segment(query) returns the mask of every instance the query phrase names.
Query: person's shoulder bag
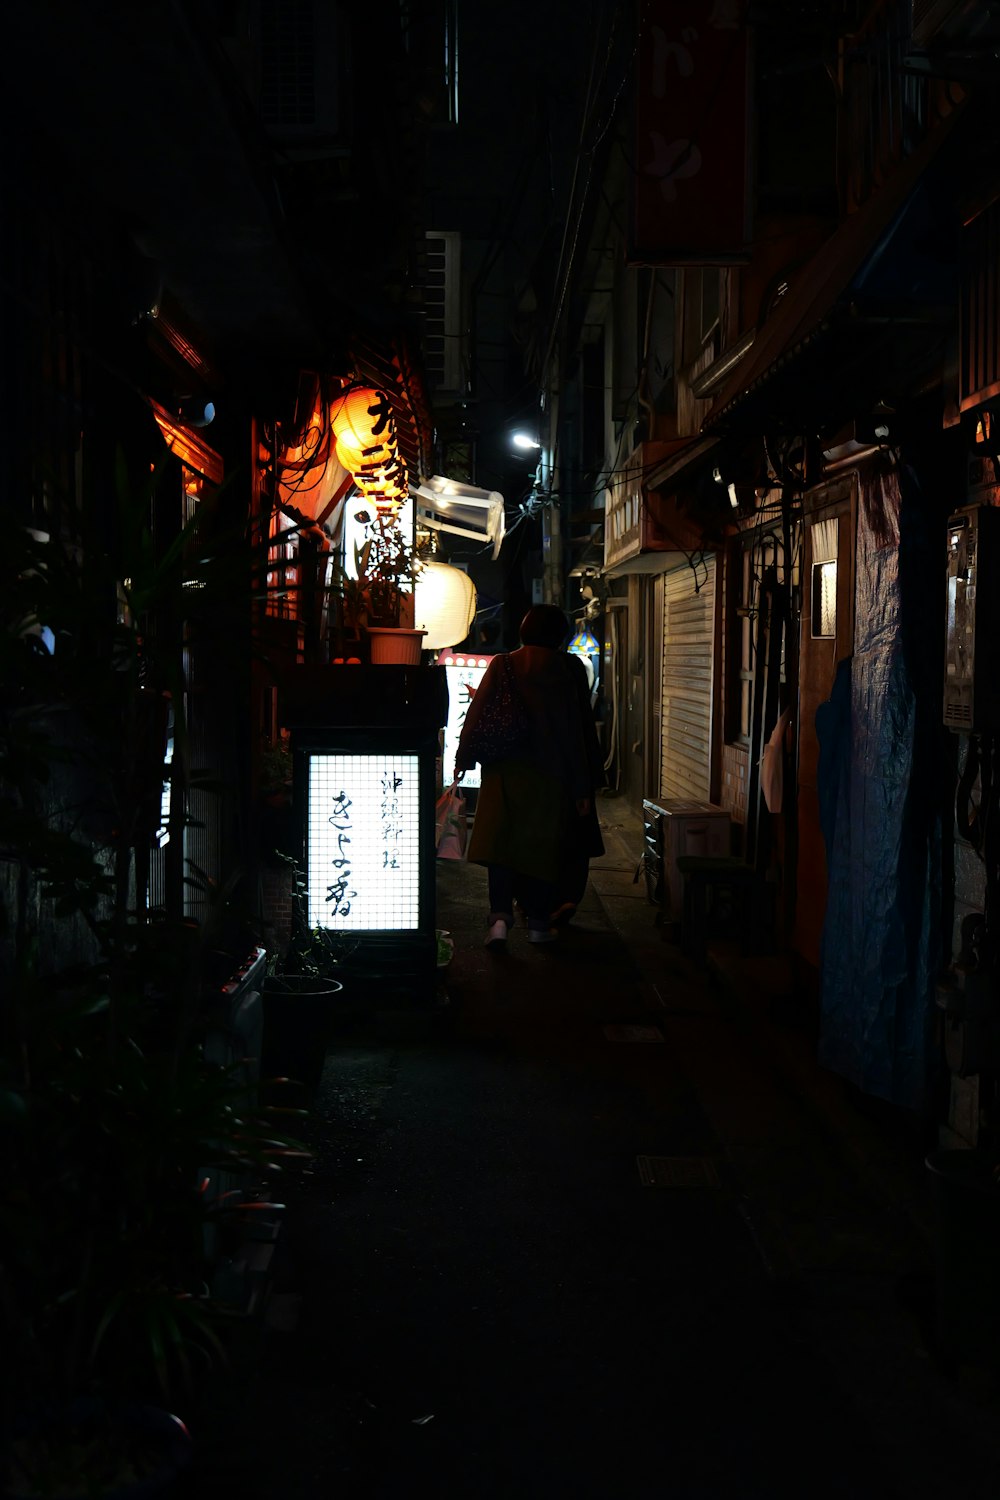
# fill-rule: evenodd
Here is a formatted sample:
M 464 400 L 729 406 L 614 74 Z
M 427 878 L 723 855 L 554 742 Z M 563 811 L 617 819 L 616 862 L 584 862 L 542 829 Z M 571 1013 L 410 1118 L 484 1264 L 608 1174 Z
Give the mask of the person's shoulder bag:
M 482 766 L 505 759 L 514 758 L 528 751 L 531 741 L 531 729 L 527 709 L 515 685 L 513 669 L 509 654 L 504 653 L 500 659 L 501 665 L 492 684 L 489 696 L 484 698 L 472 728 L 471 743 L 467 747 Z

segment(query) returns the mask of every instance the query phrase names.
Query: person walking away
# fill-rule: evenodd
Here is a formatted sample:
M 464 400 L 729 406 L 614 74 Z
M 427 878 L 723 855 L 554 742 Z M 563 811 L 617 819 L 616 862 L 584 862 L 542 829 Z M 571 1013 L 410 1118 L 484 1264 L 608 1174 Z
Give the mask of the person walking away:
M 469 707 L 456 753 L 456 771 L 460 778 L 480 758 L 476 746 L 477 726 L 503 688 L 503 679 L 509 663 L 514 689 L 523 707 L 528 727 L 524 747 L 515 754 L 485 764 L 467 858 L 487 867 L 489 895 L 486 944 L 503 950 L 512 924 L 515 898 L 525 910 L 530 943 L 547 943 L 557 938 L 552 919 L 567 920 L 583 893 L 589 859 L 605 852 L 593 798 L 604 768 L 592 713 L 586 671 L 581 662 L 562 649 L 569 635 L 569 621 L 557 606 L 543 605 L 530 608 L 520 625 L 521 648 L 493 658 Z

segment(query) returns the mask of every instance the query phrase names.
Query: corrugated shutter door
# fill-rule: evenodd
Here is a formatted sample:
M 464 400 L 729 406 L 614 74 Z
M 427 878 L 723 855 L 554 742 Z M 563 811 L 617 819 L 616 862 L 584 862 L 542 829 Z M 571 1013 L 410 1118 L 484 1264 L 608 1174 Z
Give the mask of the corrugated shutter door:
M 660 794 L 662 798 L 710 800 L 711 744 L 713 690 L 713 635 L 716 576 L 715 557 L 710 556 L 696 574 L 687 564 L 664 577 L 664 624 L 662 668 L 662 721 Z
M 655 798 L 660 791 L 663 715 L 662 711 L 663 653 L 665 609 L 664 575 L 654 575 L 649 595 L 652 612 L 648 637 L 651 646 L 649 671 L 651 680 L 649 699 L 647 782 L 650 796 Z

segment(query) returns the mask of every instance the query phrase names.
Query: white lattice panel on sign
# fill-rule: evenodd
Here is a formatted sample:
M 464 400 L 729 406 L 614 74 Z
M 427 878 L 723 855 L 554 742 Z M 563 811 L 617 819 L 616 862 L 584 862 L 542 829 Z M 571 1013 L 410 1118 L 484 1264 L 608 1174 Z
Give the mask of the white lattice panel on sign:
M 309 755 L 308 800 L 308 874 L 310 926 L 341 931 L 412 931 L 419 927 L 419 779 L 417 754 L 320 752 Z

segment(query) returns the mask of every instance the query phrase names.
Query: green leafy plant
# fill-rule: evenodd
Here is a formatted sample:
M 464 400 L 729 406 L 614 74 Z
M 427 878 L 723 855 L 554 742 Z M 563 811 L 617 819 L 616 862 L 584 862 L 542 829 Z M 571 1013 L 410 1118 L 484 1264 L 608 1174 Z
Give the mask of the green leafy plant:
M 308 922 L 308 889 L 305 873 L 297 860 L 291 856 L 279 855 L 281 861 L 291 872 L 292 919 L 289 940 L 284 949 L 272 951 L 266 963 L 269 977 L 289 976 L 334 979 L 341 978 L 343 967 L 359 947 L 359 938 L 348 934 L 340 934 Z
M 290 785 L 292 778 L 292 757 L 287 738 L 281 738 L 274 742 L 264 741 L 261 746 L 259 760 L 261 787 L 271 791 L 281 790 Z
M 86 548 L 78 535 L 42 537 L 11 527 L 0 562 L 0 1053 L 0 1216 L 5 1232 L 0 1263 L 0 1341 L 5 1351 L 2 1426 L 78 1399 L 169 1399 L 194 1387 L 207 1366 L 225 1355 L 227 1326 L 243 1312 L 218 1294 L 215 1244 L 235 1240 L 270 1204 L 269 1182 L 305 1150 L 288 1128 L 294 1117 L 258 1106 L 244 1065 L 210 1062 L 208 1044 L 218 1026 L 218 970 L 235 923 L 237 876 L 219 885 L 190 863 L 163 907 L 151 910 L 144 891 L 147 852 L 161 818 L 165 777 L 170 795 L 169 829 L 178 852 L 192 786 L 211 789 L 213 778 L 192 768 L 185 709 L 183 653 L 214 621 L 213 610 L 228 587 L 227 549 L 202 535 L 198 519 L 158 552 L 150 533 L 151 495 L 130 490 L 121 471 L 115 546 Z M 164 769 L 164 707 L 172 707 L 175 754 Z M 200 896 L 200 921 L 184 914 L 183 887 Z
M 364 522 L 366 535 L 362 544 L 355 544 L 356 595 L 363 622 L 372 626 L 399 627 L 404 593 L 413 586 L 414 570 L 413 550 L 393 514 L 387 511 L 360 511 L 358 518 Z

